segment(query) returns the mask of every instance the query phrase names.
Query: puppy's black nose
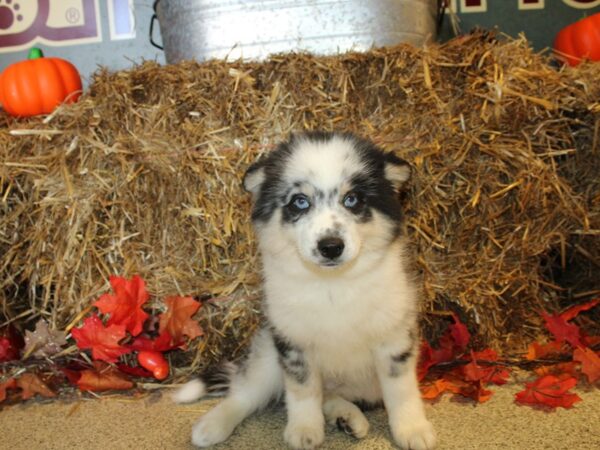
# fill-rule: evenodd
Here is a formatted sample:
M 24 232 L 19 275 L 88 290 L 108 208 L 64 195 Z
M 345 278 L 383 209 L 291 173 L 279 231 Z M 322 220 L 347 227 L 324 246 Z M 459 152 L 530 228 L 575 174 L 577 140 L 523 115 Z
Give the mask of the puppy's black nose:
M 344 249 L 344 242 L 342 239 L 334 237 L 330 237 L 322 239 L 318 242 L 318 249 L 322 256 L 329 259 L 335 259 L 339 257 L 342 253 Z

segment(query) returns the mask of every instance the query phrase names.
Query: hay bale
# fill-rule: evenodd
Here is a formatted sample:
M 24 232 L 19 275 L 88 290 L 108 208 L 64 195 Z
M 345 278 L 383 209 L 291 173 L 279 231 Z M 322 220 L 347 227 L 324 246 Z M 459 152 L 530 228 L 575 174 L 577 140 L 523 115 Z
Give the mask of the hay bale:
M 98 71 L 88 91 L 77 104 L 61 108 L 46 121 L 0 118 L 0 250 L 0 291 L 3 319 L 25 324 L 42 315 L 60 329 L 72 327 L 106 286 L 109 274 L 142 275 L 157 298 L 176 293 L 212 299 L 201 311 L 206 337 L 198 342 L 193 365 L 207 365 L 225 356 L 235 355 L 259 322 L 260 275 L 249 218 L 249 200 L 238 185 L 246 165 L 294 129 L 344 129 L 364 135 L 413 163 L 417 173 L 408 201 L 408 231 L 414 239 L 424 286 L 424 326 L 427 337 L 439 333 L 448 310 L 457 311 L 485 344 L 512 352 L 541 331 L 538 310 L 555 308 L 564 290 L 548 277 L 549 254 L 558 250 L 559 260 L 566 261 L 573 237 L 590 232 L 592 203 L 598 201 L 598 187 L 588 200 L 566 174 L 576 169 L 583 135 L 592 137 L 598 122 L 598 66 L 556 71 L 544 56 L 533 53 L 524 39 L 499 41 L 482 32 L 421 50 L 406 45 L 332 57 L 297 54 L 276 56 L 263 63 L 187 62 L 165 67 L 149 62 L 123 72 Z

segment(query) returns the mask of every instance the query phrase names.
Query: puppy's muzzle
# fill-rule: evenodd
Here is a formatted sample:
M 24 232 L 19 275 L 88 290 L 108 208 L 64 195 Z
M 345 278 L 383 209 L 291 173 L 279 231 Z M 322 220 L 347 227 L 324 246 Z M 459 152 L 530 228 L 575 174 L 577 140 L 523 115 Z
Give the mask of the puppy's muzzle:
M 342 255 L 345 246 L 343 240 L 339 238 L 335 237 L 327 237 L 319 240 L 318 245 L 318 249 L 320 254 L 325 258 L 332 261 L 338 258 Z

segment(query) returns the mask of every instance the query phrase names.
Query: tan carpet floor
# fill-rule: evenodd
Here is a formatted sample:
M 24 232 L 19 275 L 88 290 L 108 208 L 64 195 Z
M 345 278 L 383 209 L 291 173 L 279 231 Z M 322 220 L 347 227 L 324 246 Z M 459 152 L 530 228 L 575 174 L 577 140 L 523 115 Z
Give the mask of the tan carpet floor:
M 75 401 L 30 402 L 5 408 L 0 411 L 0 448 L 9 450 L 94 449 L 192 449 L 189 440 L 191 426 L 198 416 L 219 400 L 208 400 L 190 405 L 182 406 L 171 403 L 168 392 L 163 391 L 138 399 L 115 397 L 98 400 L 86 399 Z M 523 385 L 509 385 L 495 389 L 495 394 L 489 402 L 479 405 L 452 400 L 448 397 L 427 406 L 427 412 L 438 433 L 439 449 L 546 449 L 593 450 L 600 449 L 600 389 L 577 392 L 584 399 L 571 410 L 558 409 L 552 413 L 515 405 L 512 397 Z M 275 407 L 252 417 L 243 423 L 226 443 L 216 446 L 217 450 L 257 450 L 285 449 L 282 436 L 285 420 L 285 413 L 282 407 Z M 351 449 L 382 450 L 396 448 L 390 443 L 384 410 L 378 410 L 367 413 L 372 428 L 365 439 L 358 441 L 333 428 L 328 428 L 323 449 L 341 450 Z

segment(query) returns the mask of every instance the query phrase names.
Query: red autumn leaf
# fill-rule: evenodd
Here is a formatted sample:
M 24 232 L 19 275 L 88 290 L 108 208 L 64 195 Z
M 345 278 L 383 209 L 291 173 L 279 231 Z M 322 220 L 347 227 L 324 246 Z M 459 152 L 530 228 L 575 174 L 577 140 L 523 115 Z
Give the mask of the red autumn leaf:
M 439 339 L 437 348 L 432 348 L 428 342 L 423 341 L 421 345 L 420 354 L 417 371 L 419 381 L 423 380 L 432 366 L 442 363 L 453 361 L 465 351 L 470 340 L 470 334 L 465 325 L 461 323 L 457 315 L 453 313 L 454 324 L 450 325 L 444 335 Z
M 0 403 L 4 401 L 6 398 L 6 391 L 9 389 L 16 389 L 17 386 L 16 381 L 13 377 L 7 380 L 7 381 L 0 383 Z
M 581 375 L 578 369 L 579 363 L 574 361 L 559 363 L 557 364 L 547 365 L 535 368 L 534 371 L 538 376 L 552 375 L 556 376 L 561 379 L 566 378 L 574 378 L 579 379 L 580 375 Z
M 491 349 L 488 348 L 481 351 L 472 351 L 471 354 L 472 358 L 478 361 L 497 361 L 499 357 L 497 352 L 495 350 Z
M 199 325 L 192 317 L 202 305 L 191 297 L 181 297 L 175 296 L 169 297 L 164 301 L 167 307 L 167 311 L 159 316 L 159 333 L 167 332 L 171 337 L 171 344 L 179 346 L 184 342 L 184 335 L 191 339 L 203 334 Z
M 148 337 L 144 336 L 137 336 L 129 346 L 132 350 L 141 351 L 154 351 L 163 352 L 171 350 L 176 348 L 181 344 L 173 345 L 171 335 L 165 331 L 161 333 L 156 338 L 152 339 Z
M 590 383 L 594 383 L 600 379 L 600 356 L 590 348 L 577 348 L 574 352 L 573 356 L 573 360 L 576 361 L 581 362 L 582 366 L 581 367 L 582 372 L 586 375 Z
M 146 290 L 144 280 L 140 277 L 136 275 L 130 281 L 122 277 L 111 276 L 110 281 L 114 294 L 103 294 L 94 304 L 102 313 L 110 315 L 106 325 L 121 325 L 135 337 L 142 332 L 144 321 L 150 316 L 141 308 L 149 300 L 149 295 Z
M 97 392 L 111 390 L 125 390 L 133 387 L 133 383 L 126 376 L 113 366 L 100 361 L 95 361 L 93 369 L 88 369 L 81 371 L 81 375 L 77 383 L 78 387 L 82 390 L 87 391 L 93 391 Z
M 26 400 L 32 397 L 36 394 L 38 394 L 44 397 L 55 397 L 56 395 L 39 377 L 38 375 L 31 373 L 23 373 L 16 381 L 16 385 L 23 390 L 21 394 L 23 400 Z
M 570 377 L 562 380 L 556 376 L 550 375 L 546 375 L 530 383 L 526 383 L 526 389 L 514 395 L 518 403 L 534 406 L 547 406 L 553 408 L 560 407 L 569 408 L 575 403 L 582 399 L 576 394 L 567 392 L 577 384 L 577 379 Z
M 600 336 L 589 336 L 585 335 L 587 336 L 583 336 L 582 341 L 585 346 L 590 347 L 596 347 L 594 346 L 600 345 Z
M 128 375 L 145 378 L 153 378 L 153 373 L 147 370 L 142 367 L 138 366 L 133 367 L 126 364 L 117 364 L 117 368 L 122 372 Z
M 542 311 L 542 315 L 546 323 L 546 327 L 553 335 L 557 341 L 561 343 L 565 341 L 572 345 L 573 347 L 577 347 L 581 346 L 581 335 L 579 327 L 577 325 L 569 323 L 560 315 L 550 315 Z
M 131 352 L 131 349 L 121 346 L 118 342 L 126 336 L 125 325 L 113 325 L 105 327 L 98 315 L 95 314 L 85 319 L 83 325 L 79 328 L 73 329 L 71 333 L 77 344 L 80 349 L 91 349 L 93 359 L 109 362 L 114 362 L 122 355 Z
M 430 367 L 434 365 L 432 354 L 433 350 L 430 345 L 427 341 L 423 340 L 421 344 L 417 366 L 417 377 L 420 382 L 425 378 Z
M 20 359 L 20 351 L 24 345 L 24 341 L 22 337 L 16 329 L 11 325 L 9 325 L 0 330 L 0 362 L 5 362 Z
M 566 350 L 563 343 L 556 341 L 552 341 L 545 344 L 540 344 L 536 342 L 531 343 L 528 347 L 528 351 L 526 357 L 527 360 L 533 360 L 545 358 L 551 355 L 558 355 L 565 352 Z
M 481 352 L 471 352 L 472 361 L 461 368 L 460 367 L 460 372 L 464 377 L 466 381 L 475 382 L 479 382 L 483 385 L 490 383 L 493 383 L 497 385 L 502 385 L 506 383 L 510 375 L 510 371 L 503 367 L 493 365 L 485 366 L 479 365 L 476 361 L 496 361 L 498 358 L 498 354 L 493 350 L 489 349 Z
M 493 392 L 484 388 L 484 383 L 480 380 L 470 383 L 466 383 L 461 387 L 457 393 L 458 394 L 468 398 L 471 398 L 479 403 L 483 403 L 489 400 L 493 394 Z
M 468 345 L 471 337 L 469 332 L 467 328 L 460 320 L 456 314 L 452 314 L 455 323 L 449 326 L 449 330 L 455 345 L 460 351 L 464 352 Z
M 71 384 L 76 385 L 79 380 L 81 376 L 81 371 L 79 370 L 75 370 L 66 368 L 62 368 L 59 370 L 61 370 L 67 379 Z
M 449 334 L 447 334 L 440 339 L 440 347 L 436 349 L 432 348 L 427 341 L 423 341 L 421 345 L 420 354 L 417 370 L 418 378 L 419 381 L 423 380 L 431 367 L 441 363 L 453 361 L 455 358 L 455 348 Z
M 565 321 L 569 321 L 576 317 L 580 312 L 588 310 L 593 308 L 600 303 L 600 298 L 597 298 L 586 303 L 574 306 L 566 310 L 559 316 L 565 320 Z
M 14 360 L 19 358 L 19 354 L 17 350 L 15 350 L 8 338 L 4 336 L 0 336 L 0 363 L 9 361 Z

